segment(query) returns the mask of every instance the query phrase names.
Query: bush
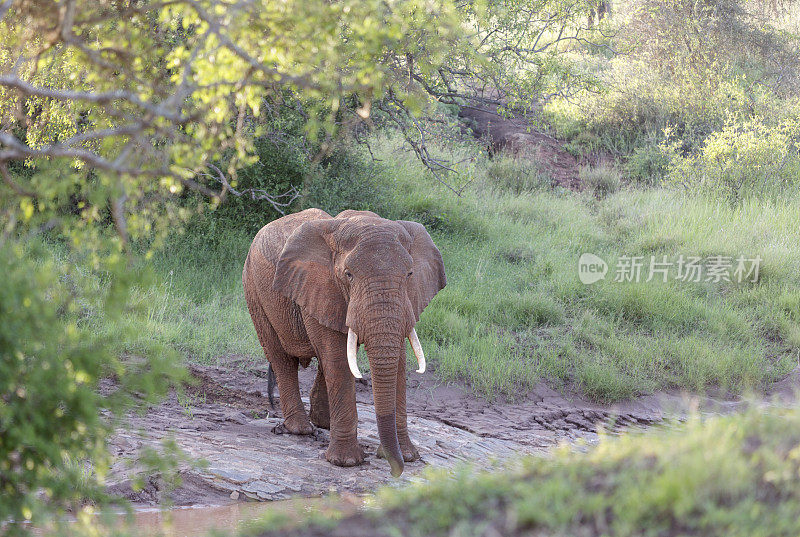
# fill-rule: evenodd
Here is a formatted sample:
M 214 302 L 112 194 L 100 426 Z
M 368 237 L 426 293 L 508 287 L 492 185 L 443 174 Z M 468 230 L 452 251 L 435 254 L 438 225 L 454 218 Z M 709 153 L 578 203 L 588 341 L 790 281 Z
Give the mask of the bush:
M 488 163 L 485 173 L 487 186 L 494 187 L 500 190 L 512 192 L 518 194 L 550 187 L 551 181 L 539 168 L 535 162 L 523 159 L 517 159 L 504 154 L 491 159 Z
M 312 172 L 308 157 L 302 149 L 302 140 L 290 137 L 275 142 L 270 136 L 255 139 L 254 144 L 256 160 L 253 164 L 237 170 L 237 179 L 234 186 L 237 190 L 256 189 L 264 190 L 269 194 L 277 196 L 289 191 L 293 187 L 301 189 L 306 177 Z M 230 195 L 213 213 L 214 219 L 225 227 L 229 226 L 247 230 L 254 235 L 261 227 L 270 221 L 282 215 L 268 203 L 245 195 L 238 197 Z M 299 202 L 288 208 L 288 213 L 299 207 Z
M 575 157 L 580 158 L 588 155 L 596 151 L 600 145 L 600 138 L 595 134 L 589 131 L 583 130 L 568 143 L 564 145 L 564 149 Z
M 652 142 L 646 145 L 636 148 L 630 156 L 625 164 L 625 170 L 629 178 L 634 182 L 640 185 L 649 186 L 655 186 L 662 182 L 668 173 L 673 160 L 676 156 L 673 148 L 664 143 L 659 144 Z
M 346 209 L 371 210 L 380 213 L 386 208 L 390 196 L 387 185 L 381 181 L 380 163 L 372 161 L 361 147 L 351 142 L 342 142 L 316 166 L 312 164 L 299 139 L 276 143 L 266 136 L 254 142 L 257 160 L 250 166 L 237 170 L 236 190 L 261 189 L 277 197 L 295 187 L 301 195 L 289 206 L 284 208 L 285 214 L 311 207 L 318 207 L 335 216 L 339 212 Z M 282 216 L 269 202 L 245 195 L 238 197 L 230 195 L 212 214 L 211 218 L 195 222 L 193 227 L 201 232 L 207 231 L 213 237 L 217 228 L 223 231 L 233 229 L 252 235 L 269 222 Z
M 341 145 L 327 158 L 312 177 L 304 196 L 303 208 L 316 207 L 324 210 L 334 216 L 345 209 L 370 210 L 382 215 L 389 210 L 391 194 L 389 187 L 383 180 L 385 174 L 379 162 L 371 160 L 358 145 Z
M 559 138 L 570 140 L 579 135 L 585 128 L 585 123 L 583 114 L 581 109 L 565 99 L 554 99 L 545 104 L 543 111 L 545 119 L 555 132 Z
M 800 184 L 800 125 L 796 122 L 786 122 L 774 127 L 756 121 L 743 124 L 728 123 L 724 129 L 709 136 L 699 153 L 682 159 L 676 159 L 670 169 L 669 176 L 671 181 L 689 188 L 698 189 L 713 196 L 720 196 L 735 205 L 747 197 L 775 198 Z
M 586 166 L 582 166 L 579 171 L 579 176 L 582 182 L 588 190 L 598 197 L 604 197 L 610 194 L 618 191 L 621 185 L 621 175 L 617 167 L 604 163 L 596 167 Z
M 182 366 L 174 353 L 149 346 L 148 360 L 123 361 L 115 354 L 114 341 L 131 335 L 126 320 L 133 312 L 126 307 L 126 296 L 133 279 L 122 262 L 106 264 L 103 283 L 53 255 L 50 247 L 31 240 L 24 247 L 18 243 L 0 243 L 0 345 L 0 518 L 0 536 L 27 535 L 30 528 L 22 524 L 6 524 L 7 520 L 28 521 L 40 528 L 50 524 L 62 525 L 66 510 L 71 510 L 81 522 L 91 514 L 90 502 L 103 504 L 109 501 L 103 489 L 103 477 L 109 462 L 105 439 L 114 424 L 108 413 L 119 416 L 134 399 L 152 401 L 163 395 L 172 382 L 181 379 Z M 116 322 L 114 334 L 105 337 L 96 335 L 91 320 L 100 317 Z M 118 389 L 103 394 L 99 389 L 99 380 L 113 376 Z
M 722 129 L 731 117 L 744 121 L 760 117 L 776 123 L 789 116 L 786 112 L 797 105 L 800 95 L 800 64 L 795 19 L 790 8 L 771 8 L 781 13 L 759 14 L 760 4 L 738 0 L 647 0 L 621 5 L 612 22 L 617 25 L 613 47 L 622 53 L 607 61 L 594 59 L 586 61 L 587 70 L 599 67 L 597 76 L 604 82 L 602 92 L 584 92 L 581 96 L 551 100 L 543 110 L 560 137 L 575 138 L 583 129 L 593 132 L 607 150 L 619 154 L 629 154 L 637 148 L 647 145 L 652 135 L 671 125 L 685 152 L 697 152 L 711 133 Z M 569 146 L 577 153 L 581 147 Z

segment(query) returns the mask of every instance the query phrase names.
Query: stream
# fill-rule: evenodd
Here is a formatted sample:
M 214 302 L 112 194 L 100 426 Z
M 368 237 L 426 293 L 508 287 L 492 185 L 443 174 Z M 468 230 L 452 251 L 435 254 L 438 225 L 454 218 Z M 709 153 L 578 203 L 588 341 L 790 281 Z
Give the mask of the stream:
M 199 535 L 205 535 L 214 530 L 233 536 L 241 524 L 253 520 L 270 511 L 279 511 L 293 514 L 299 512 L 298 503 L 291 501 L 281 502 L 239 502 L 226 505 L 181 507 L 170 509 L 149 508 L 135 510 L 131 527 L 137 535 L 145 536 L 152 535 L 162 535 L 166 537 L 195 537 Z M 120 522 L 124 522 L 124 515 L 120 515 Z

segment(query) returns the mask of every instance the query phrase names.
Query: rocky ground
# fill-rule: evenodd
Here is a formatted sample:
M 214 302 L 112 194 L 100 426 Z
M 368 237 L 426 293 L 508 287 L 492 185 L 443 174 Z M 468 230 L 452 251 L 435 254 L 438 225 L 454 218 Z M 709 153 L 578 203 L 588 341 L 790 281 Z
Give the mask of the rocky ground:
M 197 382 L 184 396 L 171 395 L 164 403 L 129 417 L 129 428 L 119 430 L 110 443 L 116 461 L 111 472 L 111 490 L 141 506 L 162 504 L 167 493 L 158 476 L 148 476 L 143 490 L 133 492 L 131 478 L 138 469 L 132 462 L 144 446 L 158 447 L 163 439 L 171 437 L 190 458 L 180 469 L 183 485 L 168 494 L 175 505 L 219 504 L 236 500 L 278 500 L 296 496 L 317 496 L 331 491 L 357 493 L 373 490 L 378 486 L 413 479 L 425 466 L 450 467 L 467 460 L 483 466 L 527 454 L 540 454 L 559 442 L 595 441 L 599 426 L 612 433 L 623 427 L 642 427 L 662 420 L 669 406 L 679 405 L 677 396 L 654 396 L 612 406 L 595 405 L 575 396 L 570 398 L 542 385 L 517 401 L 497 400 L 490 402 L 473 394 L 463 385 L 438 383 L 433 375 L 410 375 L 408 387 L 409 430 L 423 458 L 407 465 L 401 480 L 391 479 L 386 461 L 375 457 L 378 440 L 368 375 L 357 384 L 360 441 L 368 455 L 366 463 L 353 469 L 331 466 L 322 456 L 328 444 L 328 431 L 320 430 L 313 436 L 279 435 L 271 431 L 281 421 L 280 412 L 274 412 L 268 407 L 265 365 L 234 359 L 217 366 L 189 366 Z M 300 373 L 302 394 L 308 394 L 315 375 L 315 364 Z M 207 460 L 205 468 L 191 464 Z

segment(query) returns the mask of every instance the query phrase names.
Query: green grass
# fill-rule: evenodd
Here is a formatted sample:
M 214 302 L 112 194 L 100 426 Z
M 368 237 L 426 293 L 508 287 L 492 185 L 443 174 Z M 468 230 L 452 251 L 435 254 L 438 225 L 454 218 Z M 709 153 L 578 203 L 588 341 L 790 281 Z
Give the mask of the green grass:
M 800 229 L 795 225 L 800 203 L 796 198 L 779 203 L 750 200 L 737 207 L 669 190 L 623 190 L 598 199 L 529 182 L 524 188 L 509 187 L 508 177 L 535 177 L 537 172 L 517 169 L 506 160 L 499 166 L 477 159 L 462 172 L 472 182 L 461 199 L 431 180 L 415 159 L 398 150 L 394 138 L 378 138 L 371 149 L 382 162 L 372 181 L 380 182 L 380 200 L 364 199 L 363 204 L 382 208 L 383 216 L 416 220 L 426 225 L 443 255 L 449 283 L 423 314 L 417 329 L 436 374 L 443 379 L 464 379 L 484 396 L 519 393 L 542 379 L 558 388 L 576 388 L 596 400 L 611 401 L 663 389 L 682 388 L 697 391 L 713 388 L 736 393 L 777 380 L 796 364 L 800 350 L 800 249 Z M 208 227 L 215 221 L 207 219 L 174 240 L 151 262 L 161 281 L 135 297 L 148 313 L 140 334 L 178 348 L 193 359 L 208 362 L 221 355 L 240 354 L 258 358 L 261 353 L 241 293 L 241 269 L 251 238 L 240 232 Z M 666 282 L 620 283 L 609 281 L 621 255 L 665 255 L 675 259 L 679 254 L 700 256 L 725 255 L 763 258 L 759 284 Z M 608 263 L 610 272 L 605 280 L 587 287 L 578 280 L 577 260 L 584 251 L 597 254 Z M 457 161 L 469 155 L 469 148 L 457 147 L 445 151 Z
M 164 249 L 148 260 L 142 259 L 136 270 L 142 272 L 145 285 L 133 288 L 127 308 L 127 329 L 125 334 L 118 334 L 118 327 L 102 317 L 91 313 L 91 296 L 85 297 L 88 307 L 87 322 L 92 323 L 94 332 L 101 337 L 110 337 L 116 341 L 119 353 L 146 354 L 159 347 L 177 350 L 189 360 L 202 363 L 215 363 L 219 357 L 234 355 L 259 359 L 263 354 L 252 325 L 242 291 L 241 272 L 251 238 L 246 233 L 231 231 L 221 232 L 216 243 L 206 228 L 201 235 L 193 224 L 186 232 L 172 237 Z M 107 284 L 101 279 L 86 273 L 85 278 L 92 278 L 94 288 Z
M 223 355 L 243 355 L 262 356 L 263 352 L 258 342 L 244 299 L 241 279 L 242 269 L 252 238 L 247 234 L 234 231 L 226 231 L 217 235 L 199 233 L 195 227 L 191 227 L 183 235 L 174 238 L 163 253 L 154 258 L 152 266 L 163 278 L 161 285 L 144 291 L 136 297 L 143 305 L 147 304 L 150 312 L 148 327 L 149 333 L 182 349 L 194 360 L 208 363 Z
M 507 535 L 588 536 L 660 536 L 697 535 L 735 537 L 794 536 L 800 532 L 797 510 L 800 503 L 800 415 L 799 411 L 754 408 L 742 414 L 705 420 L 694 418 L 681 428 L 604 438 L 586 454 L 563 447 L 548 458 L 528 457 L 502 472 L 486 473 L 466 467 L 454 473 L 441 470 L 428 472 L 426 480 L 404 488 L 386 488 L 367 502 L 373 508 L 360 515 L 285 522 L 281 527 L 261 525 L 263 535 L 317 535 L 329 533 L 332 525 L 338 525 L 337 535 L 358 534 L 359 529 L 374 527 L 375 535 L 440 536 Z

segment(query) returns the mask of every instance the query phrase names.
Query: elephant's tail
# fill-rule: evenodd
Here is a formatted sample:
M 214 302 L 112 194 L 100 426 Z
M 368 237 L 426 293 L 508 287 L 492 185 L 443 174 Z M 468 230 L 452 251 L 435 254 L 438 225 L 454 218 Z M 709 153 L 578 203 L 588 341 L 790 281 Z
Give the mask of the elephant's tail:
M 268 383 L 268 398 L 271 409 L 275 412 L 274 397 L 274 390 L 276 381 L 274 371 L 270 362 L 268 369 L 267 379 Z

